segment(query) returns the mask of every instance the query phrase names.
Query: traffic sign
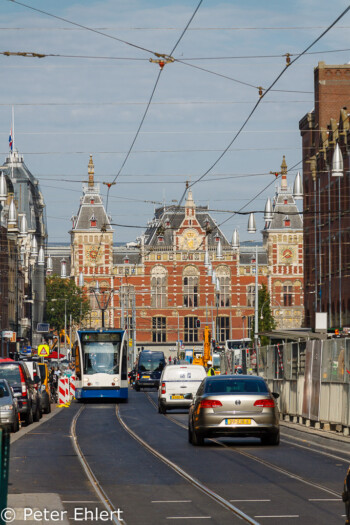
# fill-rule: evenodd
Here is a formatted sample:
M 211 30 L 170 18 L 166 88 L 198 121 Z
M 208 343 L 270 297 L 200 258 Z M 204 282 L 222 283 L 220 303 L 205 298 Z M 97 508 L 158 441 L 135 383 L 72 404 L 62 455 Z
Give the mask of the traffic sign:
M 50 353 L 49 345 L 45 344 L 42 344 L 38 346 L 38 356 L 43 357 L 47 357 Z
M 132 339 L 129 339 L 129 347 L 132 347 Z
M 35 330 L 39 333 L 48 333 L 50 330 L 50 325 L 47 323 L 38 323 L 37 326 L 37 330 Z

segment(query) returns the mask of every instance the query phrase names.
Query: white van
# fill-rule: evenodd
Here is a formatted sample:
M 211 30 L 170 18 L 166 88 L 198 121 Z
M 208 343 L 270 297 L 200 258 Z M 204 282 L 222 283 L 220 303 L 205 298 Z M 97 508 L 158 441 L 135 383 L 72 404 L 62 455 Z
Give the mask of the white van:
M 169 365 L 165 367 L 161 375 L 158 393 L 158 409 L 159 413 L 165 414 L 168 409 L 177 408 L 185 408 L 190 406 L 192 399 L 196 393 L 200 384 L 206 376 L 206 372 L 203 366 L 186 364 L 179 364 L 177 365 Z

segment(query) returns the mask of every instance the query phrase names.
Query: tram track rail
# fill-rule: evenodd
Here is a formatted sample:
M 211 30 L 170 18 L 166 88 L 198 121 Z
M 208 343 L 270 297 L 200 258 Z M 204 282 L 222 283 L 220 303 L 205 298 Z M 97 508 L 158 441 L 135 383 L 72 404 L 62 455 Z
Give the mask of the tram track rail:
M 280 467 L 268 461 L 258 457 L 248 452 L 242 450 L 232 449 L 232 447 L 223 443 L 216 439 L 210 438 L 211 441 L 220 446 L 232 452 L 246 457 L 263 465 L 268 468 L 307 485 L 320 490 L 338 498 L 341 498 L 341 494 L 321 484 L 314 482 L 282 467 Z M 340 460 L 348 463 L 348 459 L 337 457 L 331 454 L 304 446 L 297 444 L 294 446 L 305 448 L 310 451 L 316 452 L 322 455 L 328 456 L 334 459 Z M 168 414 L 164 414 L 165 417 L 183 429 L 187 430 L 187 426 Z M 158 410 L 157 404 L 146 391 L 145 394 L 151 404 Z
M 119 422 L 126 432 L 149 452 L 158 459 L 173 470 L 191 485 L 196 488 L 236 516 L 237 517 L 252 525 L 259 525 L 259 522 L 236 507 L 229 501 L 224 498 L 199 481 L 173 462 L 159 452 L 145 441 L 125 423 L 120 413 L 119 406 L 116 404 L 116 416 Z
M 115 514 L 118 515 L 118 511 L 113 504 L 106 494 L 98 480 L 94 474 L 85 457 L 79 445 L 77 436 L 76 431 L 76 424 L 79 417 L 85 408 L 84 404 L 75 415 L 72 421 L 70 429 L 70 434 L 75 452 L 91 485 L 96 493 L 100 501 L 105 508 L 111 515 L 111 521 L 117 525 L 127 525 L 124 519 L 119 520 Z

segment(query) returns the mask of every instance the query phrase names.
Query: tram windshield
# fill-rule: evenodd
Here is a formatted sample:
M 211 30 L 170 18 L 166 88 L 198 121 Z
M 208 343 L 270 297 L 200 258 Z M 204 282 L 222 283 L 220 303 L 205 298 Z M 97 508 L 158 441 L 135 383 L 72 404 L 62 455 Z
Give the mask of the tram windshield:
M 83 337 L 82 344 L 84 374 L 90 375 L 99 373 L 112 374 L 118 374 L 119 370 L 121 339 L 120 334 L 113 334 L 113 337 L 103 341 L 93 340 L 98 338 L 90 337 L 92 338 Z

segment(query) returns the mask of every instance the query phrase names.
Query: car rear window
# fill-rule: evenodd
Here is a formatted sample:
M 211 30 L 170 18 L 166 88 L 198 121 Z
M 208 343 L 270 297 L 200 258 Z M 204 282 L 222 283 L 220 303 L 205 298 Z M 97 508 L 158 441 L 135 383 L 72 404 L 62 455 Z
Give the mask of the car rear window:
M 40 373 L 41 380 L 42 382 L 45 381 L 46 377 L 46 368 L 44 364 L 38 364 L 38 366 Z
M 268 388 L 264 381 L 258 380 L 246 379 L 226 379 L 222 380 L 211 381 L 209 380 L 206 385 L 205 392 L 210 393 L 268 393 Z
M 141 354 L 139 360 L 138 367 L 141 372 L 148 371 L 146 372 L 161 371 L 164 367 L 165 361 L 163 353 L 154 353 L 156 354 L 149 353 L 146 354 Z
M 21 383 L 20 371 L 19 370 L 19 365 L 15 364 L 8 363 L 0 365 L 0 379 L 6 379 L 9 383 L 10 385 L 16 383 Z
M 6 384 L 5 383 L 0 381 L 0 389 L 6 397 L 10 396 L 10 392 L 9 391 Z

